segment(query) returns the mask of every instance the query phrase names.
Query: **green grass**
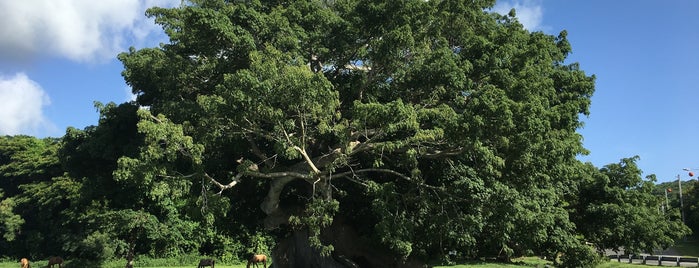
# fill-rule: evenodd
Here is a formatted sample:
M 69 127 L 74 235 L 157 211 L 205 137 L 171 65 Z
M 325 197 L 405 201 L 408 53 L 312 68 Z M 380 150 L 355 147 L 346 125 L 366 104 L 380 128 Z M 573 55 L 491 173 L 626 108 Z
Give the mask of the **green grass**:
M 534 257 L 520 258 L 514 259 L 512 264 L 488 262 L 472 262 L 450 266 L 435 266 L 435 268 L 523 268 L 530 267 L 543 268 L 548 264 L 552 268 L 551 262 Z M 607 261 L 596 267 L 599 268 L 640 268 L 652 266 L 659 267 L 656 265 L 646 265 L 622 263 L 614 261 Z M 165 264 L 150 264 L 150 266 L 140 266 L 137 260 L 134 267 L 149 268 L 195 268 L 197 263 L 182 265 L 176 265 L 168 266 Z M 699 252 L 699 246 L 697 242 L 685 242 L 677 244 L 682 246 L 688 252 Z M 104 264 L 100 268 L 120 268 L 124 267 L 124 260 L 112 261 Z M 0 268 L 15 268 L 19 267 L 19 261 L 3 260 L 0 263 Z M 231 265 L 216 264 L 217 268 L 245 268 L 245 264 Z M 42 261 L 31 262 L 33 268 L 40 268 L 45 266 L 48 261 Z M 68 260 L 64 268 L 79 267 L 85 267 L 77 263 L 72 263 Z M 154 260 L 144 260 L 145 263 L 153 263 L 164 262 L 165 260 L 156 259 Z M 689 255 L 697 256 L 698 254 L 694 253 Z
M 178 266 L 139 266 L 135 263 L 134 267 L 155 268 L 193 268 L 198 265 L 195 263 L 190 265 Z M 0 262 L 0 268 L 19 268 L 19 262 L 10 262 L 6 261 L 4 262 Z M 245 268 L 245 265 L 242 264 L 238 265 L 222 265 L 216 264 L 216 268 Z M 46 266 L 47 262 L 45 261 L 39 261 L 37 262 L 31 262 L 32 268 L 41 268 Z M 113 266 L 107 265 L 101 267 L 103 268 L 112 267 L 116 267 L 123 268 L 125 263 L 121 262 L 119 266 Z M 72 264 L 74 265 L 67 264 L 63 266 L 66 268 L 77 267 L 83 267 L 83 266 Z
M 434 268 L 498 268 L 521 268 L 532 267 L 541 268 L 545 267 L 545 264 L 514 264 L 492 263 L 474 263 L 472 264 L 464 264 L 452 266 L 437 266 Z M 610 261 L 597 266 L 597 268 L 642 268 L 651 266 L 654 267 L 659 267 L 656 265 L 646 265 L 622 263 L 614 262 Z M 554 267 L 551 264 L 550 267 Z
M 474 262 L 465 264 L 461 264 L 452 266 L 435 266 L 435 268 L 524 268 L 529 267 L 544 268 L 547 264 L 551 267 L 553 267 L 552 262 L 533 257 L 528 257 L 513 260 L 513 264 L 496 263 L 482 262 Z M 615 261 L 609 261 L 601 264 L 596 267 L 599 268 L 642 268 L 651 266 L 658 267 L 657 265 L 651 265 L 629 264 L 624 262 L 620 263 Z
M 597 266 L 597 268 L 640 268 L 652 266 L 655 267 L 660 267 L 656 265 L 651 265 L 631 264 L 623 262 L 609 261 L 608 262 L 601 263 L 603 264 Z
M 449 266 L 435 266 L 435 268 L 521 268 L 532 267 L 543 268 L 546 264 L 550 264 L 550 262 L 535 258 L 526 258 L 522 259 L 516 259 L 514 264 L 478 262 Z M 643 265 L 637 264 L 619 263 L 611 261 L 598 266 L 597 268 L 638 268 L 649 267 Z M 152 268 L 191 268 L 196 267 L 196 264 L 185 265 L 181 266 L 140 266 L 136 263 L 135 267 Z M 5 262 L 0 262 L 0 268 L 19 268 L 19 262 L 3 261 Z M 245 268 L 244 264 L 236 265 L 218 265 L 217 263 L 216 268 Z M 46 261 L 38 261 L 36 262 L 32 262 L 32 267 L 39 268 L 46 266 Z M 117 264 L 117 262 L 113 263 L 109 263 L 103 267 L 123 267 L 123 262 L 118 262 L 119 266 L 111 266 Z M 76 267 L 73 265 L 66 265 L 65 268 Z
M 172 259 L 145 259 L 141 261 L 136 260 L 134 263 L 134 267 L 152 268 L 193 268 L 197 266 L 199 260 L 193 261 L 179 261 Z M 62 267 L 66 268 L 79 267 L 81 268 L 86 267 L 98 267 L 97 265 L 87 264 L 79 262 L 76 260 L 71 260 L 67 259 Z M 16 268 L 20 267 L 19 260 L 14 260 L 0 259 L 0 268 Z M 98 266 L 101 268 L 123 268 L 125 264 L 125 260 L 118 260 L 116 261 L 110 261 Z M 44 268 L 47 264 L 47 260 L 38 260 L 34 261 L 30 260 L 31 268 Z M 216 262 L 216 268 L 245 268 L 245 264 L 241 264 L 233 265 L 220 263 Z
M 499 263 L 487 262 L 470 262 L 465 264 L 461 264 L 452 266 L 435 266 L 435 268 L 497 268 L 499 267 L 510 268 L 535 267 L 545 267 L 548 263 L 550 266 L 551 262 L 535 257 L 526 257 L 522 258 L 512 259 L 512 264 Z

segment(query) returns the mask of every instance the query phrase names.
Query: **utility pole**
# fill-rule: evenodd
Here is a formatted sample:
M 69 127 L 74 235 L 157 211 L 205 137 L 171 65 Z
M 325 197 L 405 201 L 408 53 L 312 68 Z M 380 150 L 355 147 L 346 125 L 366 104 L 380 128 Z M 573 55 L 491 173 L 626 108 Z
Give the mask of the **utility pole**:
M 680 176 L 679 174 L 677 175 L 679 187 L 679 196 L 680 202 L 681 218 L 683 223 L 685 223 L 685 216 L 683 206 L 682 188 L 681 185 L 682 185 Z
M 663 207 L 663 213 L 665 214 L 669 209 L 669 205 L 668 192 L 672 191 L 671 188 L 667 188 L 666 190 L 665 188 L 665 196 L 666 202 L 664 206 Z

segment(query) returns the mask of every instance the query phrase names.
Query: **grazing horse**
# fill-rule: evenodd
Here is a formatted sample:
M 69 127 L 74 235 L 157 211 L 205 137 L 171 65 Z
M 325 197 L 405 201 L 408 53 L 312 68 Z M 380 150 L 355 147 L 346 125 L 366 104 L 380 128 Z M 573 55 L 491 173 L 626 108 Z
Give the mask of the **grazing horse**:
M 256 265 L 261 262 L 263 263 L 264 267 L 265 268 L 267 268 L 266 264 L 267 260 L 267 256 L 262 254 L 254 254 L 256 255 L 252 255 L 250 259 L 248 260 L 247 267 L 245 268 L 250 268 L 250 265 L 253 264 L 255 268 L 259 267 Z
M 47 268 L 49 267 L 52 268 L 55 266 L 53 265 L 58 265 L 59 268 L 62 268 L 62 265 L 64 260 L 60 257 L 56 256 L 57 257 L 50 257 L 48 263 Z
M 23 258 L 20 260 L 21 268 L 29 268 L 31 267 L 29 262 L 27 258 Z
M 215 263 L 215 260 L 211 259 L 201 259 L 199 263 L 198 268 L 202 268 L 207 266 L 211 266 L 212 268 L 216 268 L 214 267 Z

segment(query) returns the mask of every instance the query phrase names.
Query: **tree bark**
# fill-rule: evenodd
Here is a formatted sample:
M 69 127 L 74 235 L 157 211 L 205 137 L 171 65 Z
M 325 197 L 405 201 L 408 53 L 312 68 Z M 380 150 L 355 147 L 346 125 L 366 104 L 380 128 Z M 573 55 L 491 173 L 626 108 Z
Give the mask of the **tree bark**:
M 352 227 L 341 220 L 337 220 L 322 233 L 322 240 L 326 243 L 330 243 L 335 247 L 331 256 L 321 256 L 320 252 L 309 244 L 307 231 L 297 230 L 290 236 L 278 242 L 272 253 L 273 263 L 273 268 L 292 268 L 297 267 L 320 268 L 362 268 L 385 267 L 418 268 L 431 267 L 424 262 L 412 259 L 405 261 L 400 260 L 377 241 L 372 241 L 362 237 Z

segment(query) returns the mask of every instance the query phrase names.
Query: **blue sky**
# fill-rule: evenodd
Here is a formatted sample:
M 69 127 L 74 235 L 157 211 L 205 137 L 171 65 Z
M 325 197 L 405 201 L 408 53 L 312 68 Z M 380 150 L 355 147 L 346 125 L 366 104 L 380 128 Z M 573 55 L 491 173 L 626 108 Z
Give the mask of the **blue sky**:
M 695 14 L 699 8 L 699 1 L 691 0 L 587 0 L 583 1 L 561 0 L 501 0 L 494 10 L 506 12 L 515 7 L 519 19 L 527 29 L 556 35 L 565 28 L 573 48 L 568 62 L 578 62 L 587 73 L 596 75 L 596 91 L 592 99 L 591 116 L 582 118 L 586 126 L 578 131 L 583 134 L 585 146 L 592 154 L 580 158 L 601 167 L 625 157 L 640 156 L 639 164 L 646 174 L 655 173 L 661 182 L 673 180 L 680 174 L 685 181 L 688 177 L 683 168 L 699 168 L 699 89 L 699 17 Z M 177 6 L 181 0 L 109 0 L 91 1 L 69 0 L 34 0 L 30 1 L 0 1 L 0 135 L 26 134 L 40 137 L 64 135 L 66 127 L 83 128 L 97 123 L 98 114 L 93 105 L 93 101 L 122 103 L 131 99 L 131 95 L 120 74 L 122 66 L 115 56 L 130 46 L 141 47 L 154 46 L 166 40 L 159 28 L 143 15 L 147 6 Z

